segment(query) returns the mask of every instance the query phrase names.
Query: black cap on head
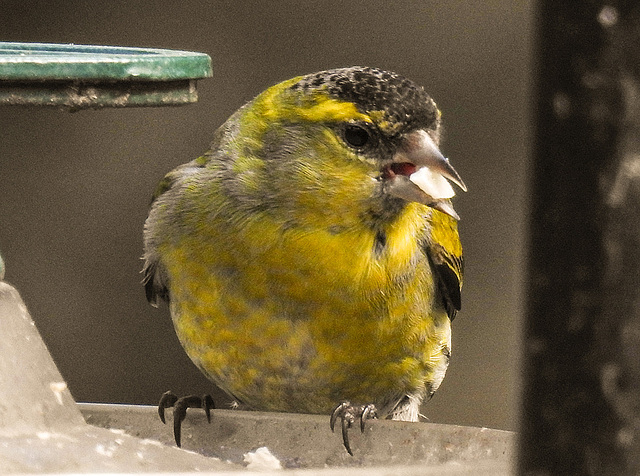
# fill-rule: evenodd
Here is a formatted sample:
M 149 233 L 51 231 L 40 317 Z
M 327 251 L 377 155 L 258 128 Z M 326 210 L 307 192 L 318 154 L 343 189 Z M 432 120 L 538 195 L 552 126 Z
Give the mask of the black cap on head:
M 325 91 L 338 99 L 353 102 L 361 112 L 368 114 L 374 111 L 383 111 L 385 120 L 396 126 L 402 124 L 401 132 L 411 129 L 420 128 L 437 129 L 439 124 L 439 114 L 435 103 L 422 87 L 410 80 L 395 73 L 368 67 L 350 67 L 323 71 L 305 76 L 290 88 L 295 89 L 312 90 L 316 89 Z

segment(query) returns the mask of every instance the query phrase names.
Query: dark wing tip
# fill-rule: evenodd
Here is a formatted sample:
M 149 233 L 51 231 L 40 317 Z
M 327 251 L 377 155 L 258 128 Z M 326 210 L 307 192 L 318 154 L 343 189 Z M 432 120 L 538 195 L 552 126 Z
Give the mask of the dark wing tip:
M 446 310 L 450 320 L 454 319 L 457 313 L 461 308 L 461 288 L 462 282 L 463 260 L 461 256 L 456 256 L 446 253 L 443 249 L 439 249 L 436 253 L 427 253 L 435 273 L 438 287 Z
M 439 287 L 443 298 L 444 304 L 450 319 L 453 320 L 458 312 L 461 308 L 461 295 L 460 280 L 458 275 L 454 269 L 447 264 L 445 263 L 434 266 L 437 274 Z
M 165 284 L 166 280 L 161 278 L 159 274 L 161 271 L 158 262 L 150 262 L 148 260 L 143 270 L 144 277 L 142 282 L 145 288 L 145 293 L 147 301 L 154 307 L 158 307 L 161 300 L 169 303 L 169 291 L 167 285 Z

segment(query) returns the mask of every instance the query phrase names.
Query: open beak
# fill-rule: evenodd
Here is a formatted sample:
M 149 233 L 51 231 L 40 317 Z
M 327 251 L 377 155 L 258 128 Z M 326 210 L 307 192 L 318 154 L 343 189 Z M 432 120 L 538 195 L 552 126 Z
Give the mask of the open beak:
M 467 191 L 467 187 L 458 174 L 441 152 L 425 130 L 417 130 L 406 135 L 402 144 L 393 158 L 393 162 L 383 170 L 386 190 L 390 194 L 406 200 L 422 203 L 449 215 L 459 221 L 459 217 L 448 200 L 454 196 L 455 192 L 449 181 L 454 183 L 464 191 Z

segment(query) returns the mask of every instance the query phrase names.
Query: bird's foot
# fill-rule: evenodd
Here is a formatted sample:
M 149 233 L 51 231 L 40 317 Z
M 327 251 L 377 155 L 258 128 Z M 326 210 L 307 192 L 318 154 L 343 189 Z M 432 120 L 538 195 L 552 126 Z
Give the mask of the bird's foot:
M 173 416 L 174 436 L 177 447 L 181 447 L 181 425 L 186 416 L 186 412 L 188 408 L 200 408 L 204 409 L 208 422 L 211 423 L 211 417 L 210 410 L 215 408 L 214 402 L 211 396 L 207 394 L 201 397 L 196 395 L 177 397 L 172 391 L 167 391 L 162 396 L 158 405 L 158 413 L 161 421 L 165 424 L 165 409 L 173 406 Z
M 356 419 L 360 419 L 360 430 L 364 433 L 366 419 L 373 419 L 377 418 L 377 411 L 374 404 L 359 405 L 353 406 L 350 402 L 346 401 L 338 405 L 333 411 L 330 418 L 330 429 L 334 431 L 336 421 L 340 418 L 342 433 L 343 443 L 348 453 L 353 456 L 349 441 L 348 433 L 348 429 L 355 423 Z

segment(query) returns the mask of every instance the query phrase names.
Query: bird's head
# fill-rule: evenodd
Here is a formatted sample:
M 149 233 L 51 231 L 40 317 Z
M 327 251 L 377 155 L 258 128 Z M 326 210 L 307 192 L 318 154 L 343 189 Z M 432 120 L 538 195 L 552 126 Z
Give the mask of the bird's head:
M 239 124 L 239 136 L 246 137 L 239 155 L 262 161 L 268 171 L 262 177 L 273 185 L 272 197 L 291 192 L 291 184 L 295 184 L 297 209 L 303 193 L 309 192 L 316 204 L 331 208 L 329 204 L 321 202 L 323 194 L 331 199 L 331 204 L 348 199 L 356 201 L 363 197 L 398 208 L 409 202 L 424 204 L 459 219 L 449 200 L 455 193 L 450 181 L 466 191 L 466 185 L 438 148 L 441 129 L 441 114 L 432 98 L 417 84 L 394 73 L 367 67 L 352 67 L 325 71 L 291 79 L 266 90 L 243 110 Z M 279 180 L 286 176 L 287 182 Z

